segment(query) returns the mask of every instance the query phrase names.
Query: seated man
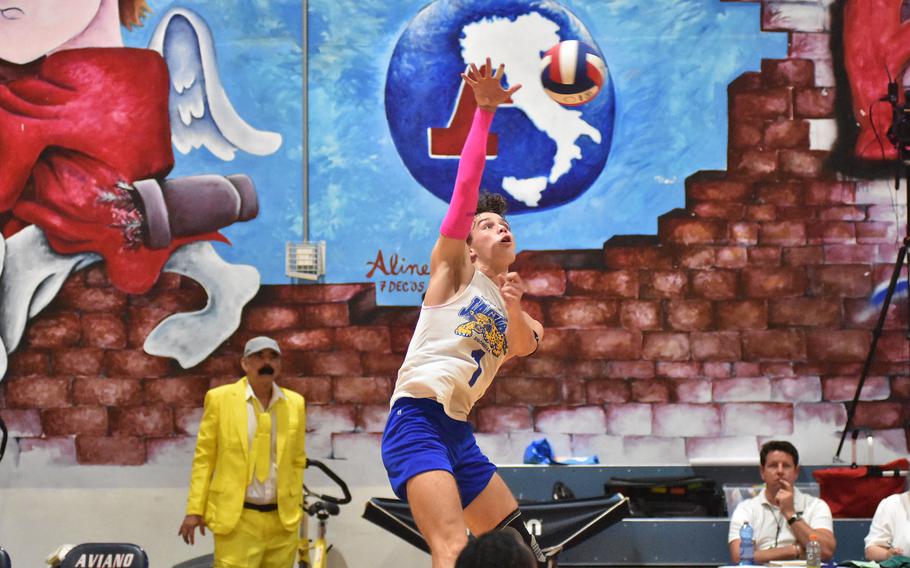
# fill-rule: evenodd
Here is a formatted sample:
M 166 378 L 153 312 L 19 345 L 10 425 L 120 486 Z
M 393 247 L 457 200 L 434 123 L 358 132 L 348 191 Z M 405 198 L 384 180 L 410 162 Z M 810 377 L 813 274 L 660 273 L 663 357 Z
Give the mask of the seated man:
M 865 556 L 867 560 L 882 562 L 894 556 L 905 556 L 910 550 L 910 492 L 904 492 L 887 497 L 879 503 L 876 510 L 870 526 L 869 532 L 865 539 Z
M 763 445 L 760 451 L 760 474 L 766 485 L 759 495 L 738 505 L 731 517 L 728 539 L 732 561 L 735 565 L 740 559 L 740 529 L 746 521 L 753 527 L 755 550 L 754 564 L 764 564 L 774 560 L 791 560 L 805 558 L 805 549 L 811 534 L 815 533 L 821 546 L 822 559 L 827 561 L 832 558 L 836 545 L 830 508 L 821 499 L 802 493 L 793 486 L 799 472 L 799 459 L 797 450 L 791 443 L 784 441 L 769 441 Z

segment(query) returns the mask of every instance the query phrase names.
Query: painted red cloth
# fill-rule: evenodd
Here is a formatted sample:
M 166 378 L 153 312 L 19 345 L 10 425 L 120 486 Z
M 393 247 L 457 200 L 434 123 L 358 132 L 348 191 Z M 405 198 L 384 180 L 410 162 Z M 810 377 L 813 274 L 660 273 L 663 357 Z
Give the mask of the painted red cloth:
M 893 159 L 897 157 L 896 149 L 885 136 L 892 123 L 892 110 L 888 102 L 879 100 L 887 96 L 889 77 L 900 83 L 903 70 L 910 59 L 910 22 L 901 22 L 902 0 L 848 0 L 844 9 L 844 61 L 850 84 L 854 116 L 859 127 L 854 153 L 858 157 L 874 160 Z M 899 102 L 904 105 L 904 87 L 900 87 Z
M 120 48 L 90 48 L 58 52 L 27 66 L 14 66 L 0 61 L 0 229 L 6 238 L 32 223 L 43 230 L 52 249 L 63 254 L 94 252 L 104 257 L 111 282 L 120 289 L 137 295 L 151 288 L 173 250 L 189 242 L 200 240 L 224 240 L 217 232 L 176 239 L 168 248 L 152 250 L 143 245 L 140 226 L 141 215 L 125 191 L 116 184 L 150 178 L 163 179 L 173 166 L 168 109 L 169 78 L 166 64 L 158 53 L 144 49 Z

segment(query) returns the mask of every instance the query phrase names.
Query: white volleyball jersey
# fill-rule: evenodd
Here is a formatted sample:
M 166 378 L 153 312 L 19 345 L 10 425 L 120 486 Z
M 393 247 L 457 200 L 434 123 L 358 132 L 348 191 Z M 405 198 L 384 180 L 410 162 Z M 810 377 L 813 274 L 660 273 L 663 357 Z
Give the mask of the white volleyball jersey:
M 464 291 L 446 304 L 435 306 L 423 306 L 403 364 L 400 370 L 390 405 L 402 397 L 431 398 L 442 404 L 447 415 L 457 420 L 466 421 L 471 408 L 486 391 L 507 355 L 506 329 L 508 323 L 504 300 L 497 285 L 479 270 L 475 270 L 473 278 Z

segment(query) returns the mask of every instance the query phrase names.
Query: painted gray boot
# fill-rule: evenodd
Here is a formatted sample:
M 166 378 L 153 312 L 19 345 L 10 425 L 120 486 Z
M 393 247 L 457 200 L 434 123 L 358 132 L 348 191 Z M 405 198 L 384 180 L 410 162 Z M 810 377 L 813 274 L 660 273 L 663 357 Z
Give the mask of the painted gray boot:
M 153 179 L 136 180 L 132 185 L 144 218 L 144 238 L 149 248 L 166 248 L 175 237 L 197 235 L 218 230 L 239 221 L 245 221 L 258 216 L 258 199 L 253 182 L 247 175 L 238 174 L 229 176 L 211 175 L 202 175 L 168 179 L 163 182 Z

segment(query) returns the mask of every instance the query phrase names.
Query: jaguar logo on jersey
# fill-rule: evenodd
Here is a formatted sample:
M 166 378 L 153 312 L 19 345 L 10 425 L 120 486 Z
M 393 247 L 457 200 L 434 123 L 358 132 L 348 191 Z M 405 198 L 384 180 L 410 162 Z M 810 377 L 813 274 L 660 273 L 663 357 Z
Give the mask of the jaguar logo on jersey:
M 509 84 L 521 83 L 524 87 L 514 95 L 512 104 L 500 106 L 491 128 L 482 188 L 505 195 L 514 214 L 558 207 L 575 199 L 590 187 L 606 165 L 614 127 L 615 101 L 612 81 L 608 72 L 600 95 L 588 104 L 570 109 L 559 105 L 546 95 L 540 80 L 540 54 L 565 39 L 578 39 L 601 51 L 584 25 L 575 15 L 557 1 L 503 0 L 470 0 L 459 2 L 436 0 L 421 10 L 411 21 L 397 43 L 388 68 L 385 95 L 386 114 L 395 146 L 412 176 L 425 188 L 444 201 L 450 201 L 459 156 L 472 120 L 475 104 L 470 88 L 464 86 L 459 75 L 470 62 L 481 63 L 487 57 L 506 66 L 506 79 Z
M 506 321 L 504 317 L 480 297 L 474 297 L 468 307 L 460 309 L 459 315 L 467 319 L 466 323 L 461 324 L 454 330 L 457 335 L 474 339 L 488 351 L 496 357 L 500 357 L 507 352 L 507 343 L 505 335 L 506 329 Z

